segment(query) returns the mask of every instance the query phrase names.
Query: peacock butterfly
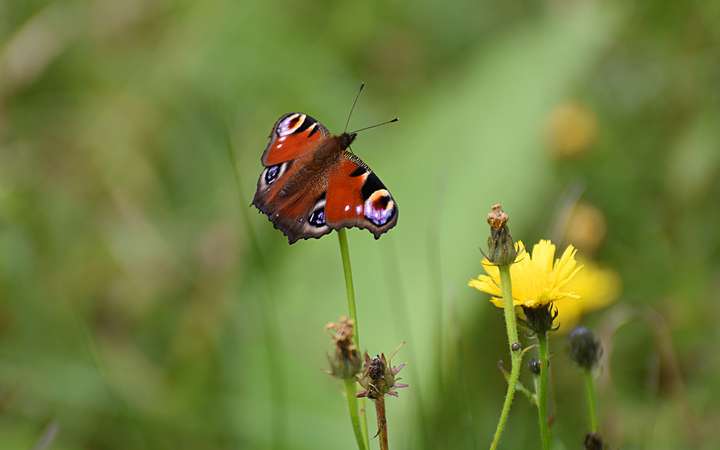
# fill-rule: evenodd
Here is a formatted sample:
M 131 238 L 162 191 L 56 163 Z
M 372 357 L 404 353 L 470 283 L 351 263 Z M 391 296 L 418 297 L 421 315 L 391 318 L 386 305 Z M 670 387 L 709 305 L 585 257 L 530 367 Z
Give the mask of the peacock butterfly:
M 344 132 L 338 135 L 331 134 L 325 126 L 307 114 L 295 112 L 283 115 L 272 128 L 269 142 L 261 158 L 264 169 L 260 175 L 252 204 L 268 217 L 275 227 L 284 233 L 291 245 L 299 239 L 318 238 L 336 229 L 357 227 L 369 230 L 377 238 L 396 225 L 398 218 L 398 208 L 394 199 L 385 186 L 366 164 L 349 149 L 356 136 L 356 132 Z

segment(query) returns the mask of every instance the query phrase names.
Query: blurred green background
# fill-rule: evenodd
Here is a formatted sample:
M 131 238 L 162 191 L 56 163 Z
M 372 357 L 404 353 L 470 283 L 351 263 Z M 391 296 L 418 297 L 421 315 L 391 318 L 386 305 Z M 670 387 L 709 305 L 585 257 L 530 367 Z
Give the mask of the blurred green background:
M 491 204 L 502 200 L 516 238 L 531 243 L 542 237 L 577 244 L 582 256 L 620 274 L 623 291 L 611 307 L 582 318 L 604 338 L 607 358 L 600 373 L 601 429 L 613 449 L 717 449 L 720 418 L 719 296 L 720 280 L 720 2 L 623 1 L 279 2 L 132 0 L 0 0 L 0 449 L 288 449 L 355 449 L 340 384 L 323 373 L 331 346 L 323 325 L 346 313 L 342 269 L 335 236 L 291 245 L 249 205 L 261 167 L 259 160 L 272 124 L 285 111 L 305 111 L 339 132 L 360 81 L 368 83 L 351 123 L 358 127 L 399 115 L 400 123 L 361 134 L 353 148 L 378 173 L 401 205 L 399 225 L 376 242 L 367 231 L 349 231 L 363 345 L 370 353 L 389 352 L 407 340 L 394 362 L 408 362 L 402 374 L 411 387 L 387 402 L 392 449 L 474 449 L 488 446 L 506 389 L 496 363 L 507 356 L 502 314 L 466 282 L 478 274 L 487 234 L 485 216 Z M 586 426 L 581 378 L 566 356 L 563 336 L 553 339 L 553 415 L 557 449 L 580 449 Z M 535 411 L 520 396 L 514 406 L 501 448 L 538 448 Z M 237 157 L 239 189 L 228 149 Z

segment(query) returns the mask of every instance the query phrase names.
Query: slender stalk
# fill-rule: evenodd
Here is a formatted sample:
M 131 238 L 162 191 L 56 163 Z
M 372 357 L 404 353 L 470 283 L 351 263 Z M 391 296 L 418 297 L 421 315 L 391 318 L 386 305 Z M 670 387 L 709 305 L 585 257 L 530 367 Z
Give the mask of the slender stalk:
M 361 351 L 360 344 L 359 323 L 357 317 L 354 286 L 353 281 L 351 264 L 346 229 L 342 228 L 337 231 L 344 273 L 345 282 L 348 307 L 350 317 L 353 321 L 354 325 L 354 334 L 355 344 L 358 350 Z
M 537 335 L 539 347 L 540 372 L 539 379 L 537 386 L 537 392 L 538 420 L 541 442 L 541 448 L 544 450 L 549 450 L 551 437 L 549 427 L 547 407 L 548 399 L 548 380 L 549 358 L 549 349 L 547 333 Z
M 342 228 L 337 231 L 346 287 L 346 292 L 349 314 L 354 324 L 354 340 L 356 348 L 361 353 L 359 325 L 357 314 L 350 256 L 346 230 Z M 348 400 L 348 406 L 350 409 L 351 421 L 353 416 L 360 416 L 360 424 L 362 432 L 362 436 L 355 435 L 359 450 L 366 448 L 369 442 L 369 436 L 367 424 L 367 419 L 363 401 L 358 402 L 356 399 L 352 401 Z M 356 387 L 354 383 L 346 384 L 347 396 L 355 398 Z
M 532 405 L 537 406 L 537 402 L 535 394 L 531 391 L 521 382 L 517 380 L 516 386 L 516 390 L 526 396 L 528 400 Z M 499 369 L 503 375 L 507 382 L 509 382 L 510 374 L 504 368 L 500 363 L 499 365 Z
M 519 342 L 514 308 L 512 296 L 512 289 L 509 265 L 501 265 L 499 269 L 501 280 L 501 286 L 503 294 L 504 310 L 504 314 L 508 338 L 508 342 L 511 358 L 511 370 L 507 382 L 508 386 L 502 410 L 490 448 L 490 450 L 497 449 L 502 434 L 508 417 L 516 389 L 516 385 L 518 381 L 522 359 L 522 352 L 519 347 Z M 515 350 L 513 350 L 513 344 L 518 344 Z
M 374 400 L 376 408 L 376 412 L 380 449 L 381 450 L 389 450 L 387 424 L 385 408 L 384 395 Z
M 584 370 L 585 388 L 587 400 L 588 412 L 591 430 L 592 433 L 597 433 L 598 429 L 597 406 L 597 397 L 592 370 L 588 370 Z
M 358 447 L 359 450 L 366 450 L 365 442 L 362 431 L 358 411 L 358 402 L 356 396 L 355 379 L 346 379 L 344 382 L 350 417 L 353 430 Z

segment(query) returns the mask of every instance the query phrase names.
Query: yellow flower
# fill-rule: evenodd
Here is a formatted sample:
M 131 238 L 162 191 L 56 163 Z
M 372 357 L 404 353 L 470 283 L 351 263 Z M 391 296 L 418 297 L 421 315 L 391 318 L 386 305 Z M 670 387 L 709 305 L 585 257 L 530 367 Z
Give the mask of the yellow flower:
M 583 261 L 583 270 L 567 284 L 567 288 L 582 297 L 582 301 L 560 300 L 555 303 L 558 313 L 557 323 L 560 333 L 566 333 L 573 329 L 583 315 L 587 313 L 604 307 L 616 300 L 621 290 L 621 283 L 619 275 L 614 270 L 601 268 L 594 263 Z
M 575 302 L 579 297 L 578 293 L 571 289 L 570 283 L 583 266 L 578 265 L 575 259 L 576 249 L 571 245 L 567 247 L 559 259 L 555 259 L 556 246 L 548 240 L 542 240 L 533 246 L 532 255 L 527 253 L 522 242 L 517 242 L 518 255 L 515 263 L 510 266 L 510 272 L 512 283 L 513 305 L 531 308 L 536 308 L 560 301 Z M 491 302 L 501 309 L 504 305 L 500 285 L 499 269 L 484 258 L 482 264 L 486 274 L 481 274 L 475 279 L 470 280 L 469 286 L 492 295 Z
M 568 158 L 578 156 L 589 150 L 597 139 L 598 131 L 598 122 L 595 113 L 584 105 L 576 102 L 568 102 L 558 106 L 551 112 L 547 127 L 548 143 L 553 156 L 560 158 Z

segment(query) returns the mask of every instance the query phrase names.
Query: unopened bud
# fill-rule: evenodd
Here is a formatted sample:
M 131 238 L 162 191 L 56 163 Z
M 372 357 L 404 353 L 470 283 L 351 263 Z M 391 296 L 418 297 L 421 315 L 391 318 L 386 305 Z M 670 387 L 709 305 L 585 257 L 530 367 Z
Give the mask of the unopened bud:
M 531 358 L 528 363 L 528 366 L 530 370 L 533 375 L 539 375 L 541 370 L 541 365 L 540 361 L 536 358 Z
M 587 328 L 583 327 L 577 327 L 570 333 L 569 338 L 570 345 L 569 350 L 570 358 L 578 365 L 582 368 L 589 370 L 593 369 L 598 363 L 603 351 L 601 343 L 595 336 L 593 332 Z
M 584 442 L 584 446 L 585 450 L 604 450 L 604 445 L 600 435 L 597 433 L 588 433 L 585 437 Z

